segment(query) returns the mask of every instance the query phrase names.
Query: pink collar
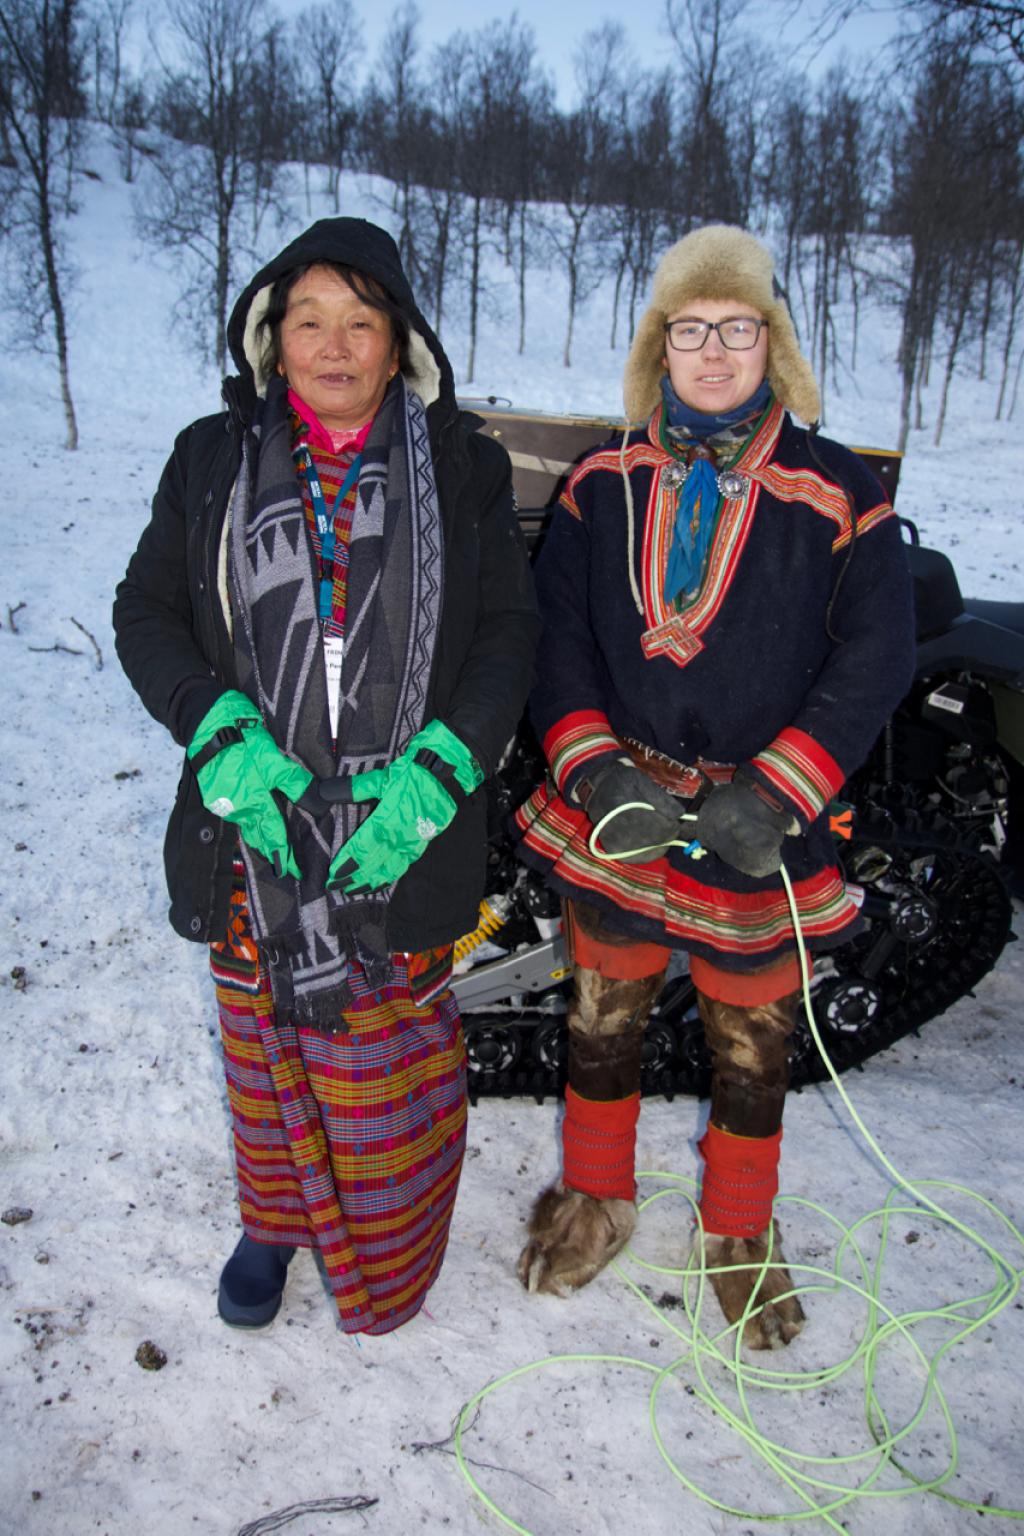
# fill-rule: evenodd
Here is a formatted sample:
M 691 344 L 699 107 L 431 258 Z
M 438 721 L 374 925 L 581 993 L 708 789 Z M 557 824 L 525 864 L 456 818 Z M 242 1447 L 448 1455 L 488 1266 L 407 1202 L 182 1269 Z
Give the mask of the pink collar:
M 372 419 L 359 427 L 335 432 L 325 427 L 314 412 L 293 389 L 288 388 L 288 402 L 306 425 L 308 446 L 336 455 L 350 451 L 360 451 L 364 445 L 372 423 Z

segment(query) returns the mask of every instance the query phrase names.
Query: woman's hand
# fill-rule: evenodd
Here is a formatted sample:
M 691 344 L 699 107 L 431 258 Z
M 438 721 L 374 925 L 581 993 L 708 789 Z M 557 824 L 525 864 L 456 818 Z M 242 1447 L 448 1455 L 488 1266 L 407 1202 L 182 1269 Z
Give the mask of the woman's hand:
M 301 876 L 288 840 L 283 816 L 274 799 L 274 790 L 297 802 L 312 782 L 312 774 L 281 752 L 260 718 L 259 711 L 245 695 L 236 691 L 225 692 L 203 718 L 187 751 L 195 772 L 204 804 L 209 811 L 238 826 L 244 843 L 271 863 L 277 875 Z
M 392 884 L 422 855 L 429 843 L 450 824 L 462 800 L 482 783 L 483 774 L 467 747 L 440 721 L 434 720 L 413 738 L 403 754 L 388 768 L 352 776 L 351 799 L 379 798 L 377 807 L 337 853 L 330 867 L 327 889 L 340 889 L 350 895 Z

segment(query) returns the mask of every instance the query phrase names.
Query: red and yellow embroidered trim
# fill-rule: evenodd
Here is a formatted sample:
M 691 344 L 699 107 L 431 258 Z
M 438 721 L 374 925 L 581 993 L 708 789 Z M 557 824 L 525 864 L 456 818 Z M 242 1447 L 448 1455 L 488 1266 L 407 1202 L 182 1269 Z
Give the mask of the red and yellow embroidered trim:
M 598 710 L 583 710 L 573 712 L 563 717 L 550 728 L 544 738 L 543 749 L 556 784 L 561 788 L 574 771 L 588 761 L 611 750 L 622 751 L 621 744 L 612 731 L 607 717 Z
M 765 748 L 752 759 L 752 764 L 795 804 L 800 814 L 810 822 L 818 816 L 826 804 L 837 794 L 845 779 L 842 769 L 826 749 L 805 732 L 794 727 L 787 727 Z
M 774 498 L 785 503 L 801 502 L 834 523 L 836 531 L 832 547 L 833 553 L 850 542 L 851 530 L 849 506 L 842 489 L 811 469 L 789 469 L 777 464 L 769 464 L 757 473 L 758 480 Z M 884 499 L 867 511 L 857 515 L 858 538 L 881 522 L 895 515 L 891 504 Z
M 645 656 L 663 655 L 683 667 L 704 648 L 702 636 L 717 616 L 734 576 L 750 532 L 758 499 L 761 471 L 775 449 L 784 419 L 784 409 L 777 401 L 733 468 L 748 478 L 743 494 L 725 501 L 708 555 L 707 568 L 698 598 L 680 615 L 664 600 L 663 587 L 674 530 L 678 491 L 662 484 L 660 474 L 654 473 L 648 499 L 641 558 L 643 600 L 647 627 L 641 641 Z M 661 415 L 660 406 L 652 416 L 648 429 L 648 438 L 657 446 Z M 670 462 L 670 456 L 661 450 L 660 464 Z

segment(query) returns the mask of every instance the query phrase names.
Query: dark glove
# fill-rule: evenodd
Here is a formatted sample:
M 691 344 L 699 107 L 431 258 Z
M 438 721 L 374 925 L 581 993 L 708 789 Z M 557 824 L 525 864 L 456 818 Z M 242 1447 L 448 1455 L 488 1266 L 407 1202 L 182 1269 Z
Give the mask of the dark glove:
M 764 877 L 778 870 L 781 864 L 781 846 L 785 836 L 799 834 L 799 824 L 778 798 L 758 782 L 745 777 L 741 770 L 730 783 L 715 786 L 700 808 L 695 826 L 695 835 L 701 844 L 734 868 L 752 877 Z
M 613 817 L 600 832 L 598 840 L 604 851 L 628 863 L 651 863 L 663 856 L 666 846 L 679 836 L 681 807 L 674 797 L 630 762 L 620 761 L 601 769 L 590 779 L 581 780 L 576 790 L 578 800 L 595 826 L 613 810 L 628 804 L 630 808 Z

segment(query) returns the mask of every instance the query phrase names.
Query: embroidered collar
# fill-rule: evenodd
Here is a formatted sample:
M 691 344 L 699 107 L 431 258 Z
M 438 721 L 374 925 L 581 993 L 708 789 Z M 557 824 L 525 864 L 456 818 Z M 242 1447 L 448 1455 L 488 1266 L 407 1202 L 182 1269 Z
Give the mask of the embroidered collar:
M 676 495 L 654 466 L 644 525 L 641 561 L 643 605 L 647 627 L 640 642 L 646 655 L 664 655 L 683 667 L 703 649 L 701 635 L 715 618 L 730 586 L 750 532 L 759 491 L 760 472 L 768 464 L 778 441 L 785 413 L 779 401 L 774 401 L 741 453 L 733 468 L 743 483 L 736 497 L 724 498 L 708 553 L 704 581 L 694 602 L 680 615 L 664 598 L 664 579 L 675 527 Z M 661 406 L 657 407 L 647 428 L 650 441 L 660 448 Z M 671 463 L 674 457 L 663 449 L 663 463 Z

